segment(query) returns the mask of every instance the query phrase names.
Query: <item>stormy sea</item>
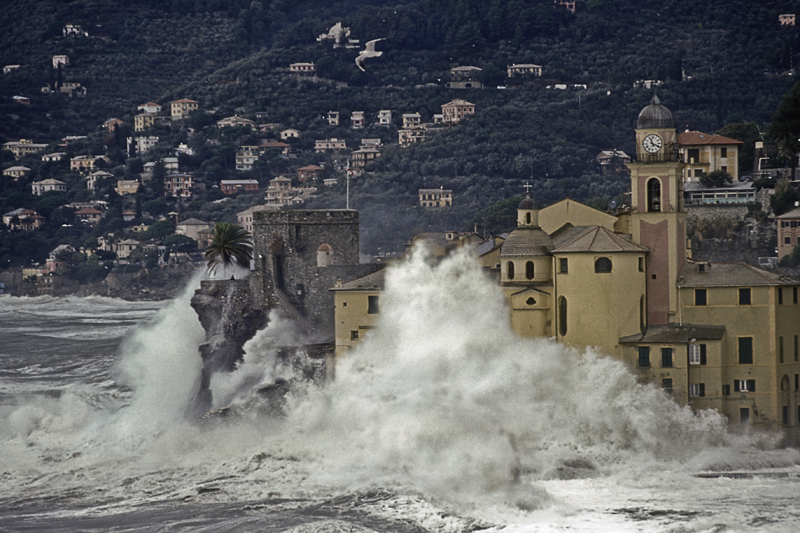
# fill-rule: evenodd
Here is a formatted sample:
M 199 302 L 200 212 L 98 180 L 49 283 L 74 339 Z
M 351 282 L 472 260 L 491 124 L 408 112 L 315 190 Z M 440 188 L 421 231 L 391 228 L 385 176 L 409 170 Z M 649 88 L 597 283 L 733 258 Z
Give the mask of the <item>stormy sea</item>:
M 436 266 L 421 253 L 391 271 L 381 300 L 380 323 L 336 368 L 336 379 L 322 388 L 312 385 L 294 387 L 280 410 L 272 409 L 256 391 L 280 378 L 275 362 L 276 347 L 300 341 L 290 323 L 278 316 L 246 346 L 245 359 L 233 373 L 215 376 L 211 384 L 217 416 L 190 416 L 202 366 L 198 349 L 205 335 L 189 302 L 198 277 L 179 299 L 166 303 L 134 302 L 100 298 L 0 298 L 0 531 L 84 531 L 438 532 L 653 531 L 657 532 L 800 531 L 800 452 L 780 448 L 777 434 L 738 431 L 716 412 L 693 413 L 654 387 L 640 385 L 621 363 L 597 353 L 575 351 L 545 339 L 520 339 L 511 334 L 503 295 L 465 255 L 453 255 Z

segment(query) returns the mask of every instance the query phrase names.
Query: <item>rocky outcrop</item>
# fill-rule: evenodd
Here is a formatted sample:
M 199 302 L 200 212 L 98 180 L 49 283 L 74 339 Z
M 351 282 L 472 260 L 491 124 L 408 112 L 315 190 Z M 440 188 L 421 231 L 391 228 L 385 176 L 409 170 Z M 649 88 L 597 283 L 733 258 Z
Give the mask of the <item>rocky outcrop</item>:
M 210 280 L 201 282 L 201 286 L 192 297 L 191 304 L 206 332 L 206 343 L 200 346 L 200 352 L 203 359 L 203 367 L 200 387 L 195 404 L 198 414 L 205 413 L 211 406 L 212 400 L 209 388 L 211 376 L 217 372 L 231 372 L 242 359 L 244 354 L 243 345 L 253 338 L 257 331 L 266 326 L 267 316 L 263 309 L 255 305 L 247 280 L 232 280 Z

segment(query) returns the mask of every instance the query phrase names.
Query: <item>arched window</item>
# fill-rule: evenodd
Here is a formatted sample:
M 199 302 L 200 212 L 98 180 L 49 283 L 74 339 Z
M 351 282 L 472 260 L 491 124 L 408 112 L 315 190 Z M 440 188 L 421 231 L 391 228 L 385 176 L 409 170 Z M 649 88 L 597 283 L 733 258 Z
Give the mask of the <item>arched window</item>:
M 647 183 L 647 212 L 661 212 L 661 182 L 656 178 L 652 178 Z
M 562 296 L 559 299 L 558 310 L 559 332 L 561 336 L 565 336 L 567 332 L 567 303 L 566 298 Z
M 514 265 L 513 261 L 509 261 L 507 264 L 507 278 L 510 280 L 514 279 L 514 273 L 515 275 L 514 269 Z
M 612 273 L 612 263 L 610 259 L 606 257 L 599 257 L 595 262 L 595 273 Z
M 526 278 L 531 281 L 534 277 L 534 263 L 531 261 L 527 261 L 526 264 Z
M 325 267 L 330 266 L 334 264 L 334 255 L 332 247 L 328 243 L 324 243 L 318 247 L 316 254 L 318 267 Z
M 790 386 L 789 384 L 790 382 L 788 375 L 784 375 L 781 382 L 781 391 L 788 391 Z
M 525 214 L 526 224 L 531 224 L 531 220 L 532 220 L 530 211 L 529 212 Z

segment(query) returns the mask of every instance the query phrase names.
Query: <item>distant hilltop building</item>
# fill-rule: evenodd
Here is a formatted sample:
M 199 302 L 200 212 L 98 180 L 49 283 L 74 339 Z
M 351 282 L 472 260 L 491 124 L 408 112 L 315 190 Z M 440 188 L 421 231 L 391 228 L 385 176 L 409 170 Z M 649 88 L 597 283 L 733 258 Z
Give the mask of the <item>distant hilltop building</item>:
M 475 114 L 475 104 L 463 100 L 457 99 L 442 105 L 443 123 L 451 125 L 456 124 L 468 116 Z
M 562 7 L 574 14 L 576 10 L 576 0 L 554 0 L 554 7 Z
M 57 68 L 61 66 L 69 66 L 69 57 L 66 55 L 54 55 L 52 58 L 52 64 L 53 68 Z
M 313 75 L 315 71 L 315 64 L 312 62 L 299 62 L 290 64 L 290 72 L 299 75 Z
M 418 193 L 419 195 L 419 205 L 422 207 L 429 207 L 433 208 L 444 207 L 448 207 L 452 206 L 452 190 L 446 190 L 441 188 L 439 189 L 419 189 Z
M 451 68 L 451 80 L 445 85 L 449 88 L 454 89 L 483 88 L 483 84 L 479 81 L 477 77 L 482 72 L 481 68 L 473 66 L 460 66 L 458 67 Z
M 66 37 L 88 37 L 88 32 L 84 32 L 81 26 L 76 24 L 66 24 L 62 30 L 62 35 Z
M 331 27 L 327 33 L 320 34 L 316 39 L 319 43 L 333 42 L 333 48 L 359 48 L 359 40 L 350 38 L 351 32 L 350 28 L 346 27 L 343 27 L 341 22 L 337 22 L 334 26 Z
M 780 25 L 785 26 L 795 26 L 795 14 L 779 14 L 779 21 Z
M 192 113 L 198 111 L 199 107 L 199 102 L 189 99 L 181 99 L 170 102 L 171 116 L 173 121 L 185 119 Z
M 513 64 L 507 67 L 507 75 L 509 78 L 518 77 L 542 77 L 542 68 L 540 65 L 530 64 Z

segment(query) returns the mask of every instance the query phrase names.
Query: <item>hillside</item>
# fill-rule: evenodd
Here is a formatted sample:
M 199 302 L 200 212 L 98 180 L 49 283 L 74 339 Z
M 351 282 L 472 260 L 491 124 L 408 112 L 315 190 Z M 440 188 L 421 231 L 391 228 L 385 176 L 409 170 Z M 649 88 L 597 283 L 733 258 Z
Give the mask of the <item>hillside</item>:
M 88 135 L 88 139 L 67 147 L 69 155 L 106 152 L 114 177 L 136 179 L 141 164 L 173 153 L 178 142 L 190 143 L 196 154 L 181 161 L 207 191 L 179 208 L 185 217 L 233 221 L 236 210 L 260 201 L 257 195 L 217 205 L 212 190 L 221 178 L 255 178 L 262 184 L 301 165 L 324 161 L 332 174 L 332 157 L 313 154 L 314 139 L 341 138 L 354 150 L 362 138 L 381 138 L 383 156 L 367 167 L 367 173 L 351 182 L 350 205 L 362 212 L 362 243 L 368 253 L 395 250 L 416 231 L 462 228 L 479 210 L 523 192 L 524 181 L 532 181 L 536 200 L 545 205 L 567 196 L 601 205 L 628 189 L 626 177 L 600 175 L 593 158 L 602 150 L 617 148 L 633 154 L 633 130 L 637 113 L 652 97 L 652 90 L 633 86 L 637 80 L 660 79 L 659 96 L 674 113 L 677 128 L 713 132 L 731 124 L 756 123 L 763 132 L 782 97 L 793 84 L 799 42 L 797 28 L 778 25 L 778 14 L 797 12 L 800 2 L 706 1 L 587 0 L 573 14 L 547 0 L 269 1 L 176 0 L 172 1 L 41 0 L 33 3 L 11 0 L 0 15 L 5 32 L 0 37 L 0 63 L 21 65 L 0 78 L 0 142 L 25 138 L 54 143 L 66 135 Z M 211 131 L 214 120 L 233 115 L 254 118 L 257 111 L 274 123 L 304 132 L 292 145 L 296 160 L 265 157 L 253 171 L 236 173 L 232 161 L 237 144 L 276 139 L 277 132 Z M 136 106 L 151 100 L 163 104 L 182 97 L 199 101 L 202 112 L 191 120 L 158 128 L 159 145 L 140 158 L 127 158 L 123 135 L 130 134 Z M 430 136 L 429 141 L 403 149 L 396 144 L 401 114 L 418 111 L 427 122 L 455 97 L 476 104 L 475 117 Z M 30 183 L 49 176 L 69 183 L 68 201 L 81 200 L 80 178 L 63 167 L 30 160 L 31 176 L 3 186 L 2 213 L 27 206 L 49 215 L 59 207 L 56 200 L 45 206 L 30 194 Z M 123 231 L 128 224 L 116 223 L 86 231 L 56 229 L 30 237 L 41 244 L 20 252 L 17 237 L 4 237 L 0 266 L 38 259 L 64 238 L 81 245 L 107 230 Z M 333 47 L 315 39 L 340 20 L 361 43 L 379 37 L 383 57 L 369 60 L 364 73 L 353 62 L 357 50 Z M 380 109 L 391 109 L 393 128 L 368 127 L 364 131 L 326 125 L 326 112 L 337 109 L 346 121 L 352 111 L 361 110 L 372 120 Z M 417 189 L 440 186 L 454 191 L 454 207 L 443 212 L 417 208 Z M 485 89 L 447 89 L 452 66 L 480 66 Z M 541 64 L 543 78 L 521 85 L 505 76 L 508 64 Z M 339 208 L 345 205 L 344 183 L 323 190 L 305 206 Z M 41 87 L 75 81 L 87 89 L 85 98 L 41 93 Z M 150 215 L 170 211 L 158 189 L 143 189 L 138 208 L 150 201 Z M 318 77 L 301 79 L 287 72 L 290 62 L 315 62 Z M 126 121 L 116 139 L 102 133 L 98 127 L 111 116 Z M 64 24 L 80 24 L 88 36 L 64 37 Z M 50 59 L 57 54 L 69 55 L 69 66 L 54 70 Z M 30 97 L 29 107 L 12 101 L 14 95 Z M 6 151 L 0 160 L 5 168 L 14 163 Z M 546 89 L 557 84 L 569 86 L 566 90 Z

